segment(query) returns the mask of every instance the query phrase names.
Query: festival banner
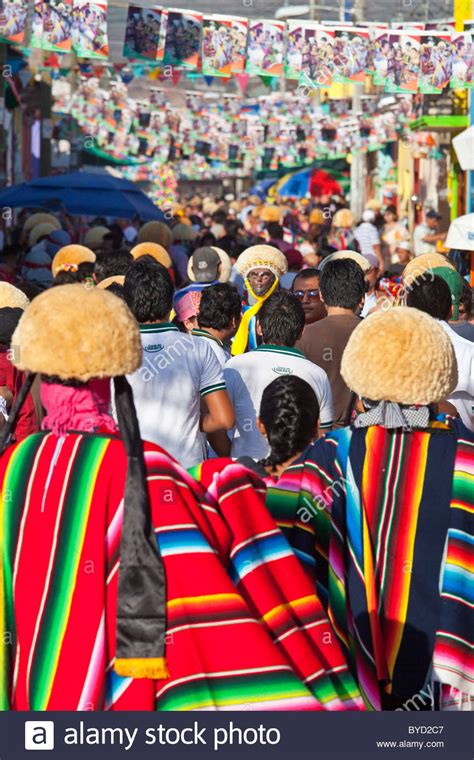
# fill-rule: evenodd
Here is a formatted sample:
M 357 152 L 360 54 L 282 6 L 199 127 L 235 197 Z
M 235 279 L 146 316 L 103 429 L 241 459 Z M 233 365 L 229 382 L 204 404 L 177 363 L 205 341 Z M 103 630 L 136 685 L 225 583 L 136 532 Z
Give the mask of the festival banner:
M 168 9 L 168 15 L 163 64 L 171 66 L 191 70 L 198 68 L 200 54 L 203 18 L 201 13 L 191 11 L 175 9 Z
M 24 41 L 28 12 L 28 5 L 22 0 L 0 0 L 0 42 L 12 42 L 23 45 Z
M 300 86 L 315 88 L 325 88 L 331 86 L 334 70 L 334 60 L 335 30 L 317 25 L 305 25 L 308 29 L 308 32 L 305 28 L 305 54 L 303 61 L 299 83 Z
M 93 0 L 73 0 L 72 46 L 78 57 L 101 59 L 107 58 L 109 53 L 107 30 L 107 0 L 101 0 L 97 2 Z
M 452 55 L 451 36 L 450 32 L 440 32 L 426 31 L 420 33 L 420 59 L 419 92 L 426 94 L 433 94 L 440 93 L 449 84 L 452 74 Z
M 71 48 L 72 16 L 72 0 L 40 0 L 34 3 L 32 27 L 30 42 L 30 47 L 59 52 L 70 52 Z
M 368 61 L 369 35 L 368 29 L 359 28 L 355 29 L 351 28 L 335 29 L 334 58 L 334 66 L 333 81 L 343 83 L 364 82 L 365 78 Z
M 474 52 L 473 35 L 470 31 L 458 32 L 454 31 L 452 38 L 452 70 L 450 84 L 450 88 L 473 88 L 473 70 Z
M 129 5 L 126 25 L 124 46 L 123 51 L 123 57 L 133 59 L 142 59 L 156 61 L 158 57 L 163 10 L 161 7 L 155 6 L 144 8 L 140 6 L 133 5 Z
M 245 64 L 247 29 L 246 19 L 213 14 L 204 16 L 203 23 L 202 62 L 202 72 L 204 76 L 230 77 L 232 73 L 237 74 L 243 71 Z
M 372 29 L 371 36 L 371 41 L 368 67 L 373 75 L 373 81 L 375 85 L 385 85 L 387 80 L 388 62 L 388 57 L 390 48 L 389 35 L 389 30 L 380 28 Z
M 299 80 L 301 76 L 304 63 L 308 73 L 311 66 L 311 60 L 315 58 L 316 54 L 316 36 L 317 30 L 321 25 L 317 22 L 308 22 L 293 20 L 288 22 L 287 46 L 285 60 L 285 74 L 286 78 Z
M 250 75 L 279 77 L 283 72 L 284 44 L 285 23 L 271 20 L 249 20 L 249 38 L 248 42 L 246 70 Z
M 397 93 L 416 93 L 418 86 L 420 55 L 420 33 L 417 29 L 412 31 L 390 31 L 388 35 L 387 72 L 387 80 L 385 86 L 386 92 Z

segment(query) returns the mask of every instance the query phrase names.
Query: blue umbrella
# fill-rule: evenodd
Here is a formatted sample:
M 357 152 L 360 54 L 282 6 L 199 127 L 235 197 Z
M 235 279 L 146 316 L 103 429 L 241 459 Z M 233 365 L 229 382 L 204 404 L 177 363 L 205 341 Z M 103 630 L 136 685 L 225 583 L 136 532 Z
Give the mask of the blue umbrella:
M 165 221 L 165 216 L 139 188 L 130 181 L 108 175 L 80 172 L 44 177 L 6 189 L 0 193 L 0 205 L 4 208 L 22 207 L 27 208 L 42 208 L 54 211 L 64 209 L 72 215 L 101 216 L 130 219 L 137 215 L 143 220 Z
M 266 198 L 268 191 L 271 186 L 275 184 L 276 180 L 274 179 L 264 179 L 261 180 L 251 188 L 248 194 L 249 196 L 255 195 L 259 197 L 263 200 Z

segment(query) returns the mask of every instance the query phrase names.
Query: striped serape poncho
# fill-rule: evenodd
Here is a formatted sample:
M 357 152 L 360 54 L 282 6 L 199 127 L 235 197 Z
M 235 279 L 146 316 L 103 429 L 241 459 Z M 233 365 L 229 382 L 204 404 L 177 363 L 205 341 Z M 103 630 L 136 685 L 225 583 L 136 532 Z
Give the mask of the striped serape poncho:
M 469 705 L 474 696 L 473 614 L 474 592 L 473 510 L 474 506 L 474 437 L 463 425 L 455 423 L 452 429 L 442 426 L 411 432 L 393 431 L 377 426 L 361 429 L 344 428 L 328 435 L 305 451 L 267 491 L 267 506 L 307 570 L 313 573 L 335 629 L 348 655 L 351 668 L 369 709 L 400 707 L 432 681 L 443 685 L 443 700 Z
M 322 710 L 363 709 L 363 702 L 348 671 L 339 645 L 316 598 L 298 570 L 292 553 L 261 501 L 259 514 L 247 522 L 254 501 L 244 502 L 239 515 L 231 499 L 225 511 L 206 501 L 204 488 L 156 445 L 145 444 L 145 455 L 154 529 L 165 567 L 167 582 L 166 658 L 171 678 L 159 681 L 127 679 L 114 674 L 117 593 L 126 460 L 124 446 L 117 436 L 71 433 L 61 437 L 46 433 L 30 436 L 17 446 L 10 447 L 0 459 L 0 618 L 2 633 L 0 652 L 0 708 L 4 710 Z M 276 548 L 269 554 L 259 548 L 267 539 Z

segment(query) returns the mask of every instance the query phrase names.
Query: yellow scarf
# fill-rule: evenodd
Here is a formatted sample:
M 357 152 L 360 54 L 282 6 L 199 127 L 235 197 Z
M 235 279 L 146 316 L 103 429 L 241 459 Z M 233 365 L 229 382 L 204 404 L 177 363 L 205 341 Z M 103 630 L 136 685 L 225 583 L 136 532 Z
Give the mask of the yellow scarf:
M 252 317 L 257 314 L 264 302 L 268 299 L 278 286 L 279 280 L 276 278 L 268 291 L 262 296 L 257 296 L 253 291 L 247 279 L 245 279 L 245 286 L 248 292 L 256 299 L 256 303 L 248 309 L 244 313 L 239 327 L 232 343 L 231 352 L 233 356 L 239 355 L 245 352 L 248 344 L 249 334 L 249 327 Z

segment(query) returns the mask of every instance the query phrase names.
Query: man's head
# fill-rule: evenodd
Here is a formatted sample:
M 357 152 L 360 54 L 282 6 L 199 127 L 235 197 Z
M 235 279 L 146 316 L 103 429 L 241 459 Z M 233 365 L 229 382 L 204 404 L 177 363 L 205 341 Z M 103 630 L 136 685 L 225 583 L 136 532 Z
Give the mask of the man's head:
M 365 290 L 365 281 L 363 269 L 352 259 L 336 259 L 326 263 L 320 277 L 320 290 L 322 299 L 326 307 L 335 307 L 344 309 L 355 313 L 364 300 Z
M 396 248 L 396 253 L 399 263 L 403 265 L 407 263 L 412 257 L 411 248 L 411 244 L 407 241 L 399 241 Z
M 128 251 L 124 249 L 123 250 L 113 251 L 107 254 L 102 253 L 98 253 L 95 265 L 95 274 L 98 282 L 115 275 L 125 275 L 133 260 L 132 254 Z
M 441 217 L 435 210 L 431 209 L 432 210 L 427 211 L 425 215 L 426 224 L 430 230 L 435 230 L 438 228 L 438 223 Z
M 286 291 L 280 291 L 271 295 L 264 303 L 258 313 L 257 322 L 257 333 L 261 335 L 265 344 L 277 345 L 290 347 L 294 346 L 296 342 L 301 335 L 305 324 L 305 313 L 302 305 L 294 295 Z
M 124 297 L 127 304 L 139 323 L 150 323 L 164 321 L 168 319 L 172 306 L 174 287 L 168 271 L 159 263 L 147 258 L 133 263 L 129 268 L 125 277 L 124 286 Z
M 440 277 L 435 275 L 430 278 L 415 280 L 412 284 L 407 293 L 406 303 L 410 308 L 415 308 L 428 314 L 436 319 L 447 321 L 450 317 L 452 306 L 451 292 L 447 283 Z
M 272 222 L 267 223 L 266 227 L 271 240 L 283 240 L 283 227 L 277 222 Z
M 305 313 L 305 325 L 311 324 L 321 319 L 326 316 L 326 310 L 320 296 L 319 284 L 320 272 L 314 268 L 308 268 L 299 272 L 293 281 L 292 286 L 292 292 L 301 303 Z
M 211 329 L 219 333 L 219 337 L 223 340 L 227 340 L 235 335 L 241 320 L 241 310 L 242 306 L 240 296 L 237 290 L 234 286 L 227 283 L 218 283 L 205 288 L 202 292 L 200 306 L 198 316 L 198 324 L 201 329 Z

